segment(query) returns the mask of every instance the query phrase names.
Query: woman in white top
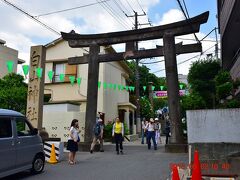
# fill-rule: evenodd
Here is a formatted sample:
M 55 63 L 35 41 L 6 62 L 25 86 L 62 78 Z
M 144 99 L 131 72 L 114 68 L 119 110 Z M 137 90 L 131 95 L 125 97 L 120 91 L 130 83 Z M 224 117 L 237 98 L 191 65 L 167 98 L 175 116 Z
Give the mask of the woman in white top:
M 146 125 L 146 128 L 148 132 L 147 135 L 148 149 L 151 149 L 151 139 L 152 139 L 154 146 L 154 150 L 157 150 L 157 145 L 155 139 L 155 135 L 154 122 L 153 118 L 150 118 L 150 122 Z
M 78 142 L 80 142 L 79 132 L 80 132 L 79 130 L 78 121 L 77 119 L 73 119 L 71 123 L 70 134 L 67 145 L 67 150 L 71 151 L 69 153 L 69 164 L 71 164 L 71 165 L 76 163 L 75 158 L 76 153 L 78 150 Z

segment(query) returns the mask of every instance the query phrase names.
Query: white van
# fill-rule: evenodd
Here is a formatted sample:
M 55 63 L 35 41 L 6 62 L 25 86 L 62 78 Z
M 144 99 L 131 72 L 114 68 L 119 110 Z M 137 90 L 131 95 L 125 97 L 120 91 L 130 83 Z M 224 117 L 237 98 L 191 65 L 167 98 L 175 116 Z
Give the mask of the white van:
M 32 127 L 32 126 L 25 116 L 15 111 L 3 109 L 0 109 L 0 178 L 13 174 L 26 170 L 30 169 L 34 173 L 40 173 L 44 170 L 45 158 L 43 147 L 42 139 L 38 134 L 38 130 Z

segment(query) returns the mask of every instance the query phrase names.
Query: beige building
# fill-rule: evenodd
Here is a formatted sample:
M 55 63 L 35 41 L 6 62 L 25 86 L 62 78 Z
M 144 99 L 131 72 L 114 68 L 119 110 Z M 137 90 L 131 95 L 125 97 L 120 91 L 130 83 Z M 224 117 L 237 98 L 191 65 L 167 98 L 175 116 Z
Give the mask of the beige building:
M 83 56 L 84 53 L 88 53 L 88 48 L 70 48 L 67 42 L 61 39 L 57 39 L 51 43 L 47 44 L 45 72 L 45 81 L 44 94 L 50 98 L 49 102 L 44 105 L 43 122 L 43 127 L 45 127 L 51 137 L 60 137 L 64 141 L 66 141 L 68 134 L 68 129 L 73 118 L 80 120 L 80 124 L 82 131 L 82 141 L 84 137 L 85 117 L 86 108 L 87 92 L 88 64 L 76 65 L 68 65 L 66 60 L 70 57 L 79 56 Z M 134 120 L 134 116 L 136 107 L 129 102 L 129 92 L 125 90 L 104 89 L 102 85 L 98 90 L 98 100 L 97 111 L 102 113 L 102 118 L 105 124 L 109 121 L 113 121 L 114 118 L 118 116 L 126 122 L 131 134 L 136 134 L 136 126 Z M 99 81 L 103 84 L 102 82 L 126 85 L 126 80 L 132 71 L 129 68 L 126 63 L 122 61 L 123 62 L 117 62 L 101 63 L 99 71 Z M 82 78 L 80 87 L 76 82 L 72 86 L 68 77 L 69 75 Z M 105 53 L 114 52 L 113 47 L 101 47 L 100 53 Z M 48 71 L 54 71 L 54 76 L 52 82 L 48 78 Z M 64 82 L 60 82 L 59 74 L 65 74 L 65 78 Z
M 2 78 L 9 73 L 8 72 L 6 65 L 7 60 L 8 61 L 12 61 L 14 62 L 13 71 L 14 72 L 16 73 L 17 71 L 17 65 L 20 64 L 24 63 L 25 61 L 18 58 L 18 51 L 14 49 L 10 48 L 5 45 L 6 43 L 6 41 L 0 39 L 0 78 Z

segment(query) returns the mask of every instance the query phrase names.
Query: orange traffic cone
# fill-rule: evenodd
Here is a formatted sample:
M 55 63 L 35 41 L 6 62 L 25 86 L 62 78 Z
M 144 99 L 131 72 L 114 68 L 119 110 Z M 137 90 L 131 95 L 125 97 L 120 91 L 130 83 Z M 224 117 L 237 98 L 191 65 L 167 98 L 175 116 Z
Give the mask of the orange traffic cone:
M 180 180 L 180 179 L 177 166 L 175 164 L 172 170 L 172 180 Z
M 194 160 L 193 167 L 192 176 L 192 180 L 202 180 L 201 174 L 201 170 L 199 158 L 199 154 L 197 150 L 194 152 Z
M 51 152 L 49 161 L 47 162 L 53 164 L 57 163 L 56 155 L 55 151 L 55 147 L 53 143 L 52 145 Z

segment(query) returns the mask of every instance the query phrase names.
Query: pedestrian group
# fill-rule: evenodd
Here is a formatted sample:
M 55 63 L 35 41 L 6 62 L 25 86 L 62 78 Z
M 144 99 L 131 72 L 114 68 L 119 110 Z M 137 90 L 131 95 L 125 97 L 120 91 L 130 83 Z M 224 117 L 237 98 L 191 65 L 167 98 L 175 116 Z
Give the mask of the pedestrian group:
M 155 150 L 157 150 L 157 145 L 158 143 L 162 143 L 161 136 L 161 130 L 162 128 L 158 118 L 152 119 L 154 118 L 150 118 L 149 121 L 144 119 L 142 122 L 142 139 L 141 143 L 144 144 L 144 140 L 146 136 L 146 143 L 149 150 L 151 149 L 151 145 L 153 144 L 154 151 Z M 76 153 L 78 150 L 78 143 L 80 142 L 80 138 L 79 134 L 80 132 L 79 128 L 78 121 L 77 119 L 73 119 L 71 123 L 67 145 L 67 150 L 69 150 L 69 159 L 68 161 L 70 165 L 72 165 L 76 164 Z M 115 141 L 116 147 L 116 155 L 123 154 L 124 127 L 124 125 L 120 120 L 118 116 L 116 119 L 115 117 L 115 121 L 113 124 L 112 132 L 112 136 Z M 100 117 L 99 115 L 98 115 L 95 126 L 94 125 L 93 132 L 93 139 L 90 148 L 90 153 L 92 154 L 94 150 L 95 145 L 99 140 L 100 148 L 100 152 L 104 152 L 103 145 L 103 138 L 104 126 L 103 121 Z M 170 123 L 168 115 L 166 118 L 167 119 L 165 127 L 166 140 L 166 144 L 168 144 L 169 137 L 171 136 L 170 129 Z

